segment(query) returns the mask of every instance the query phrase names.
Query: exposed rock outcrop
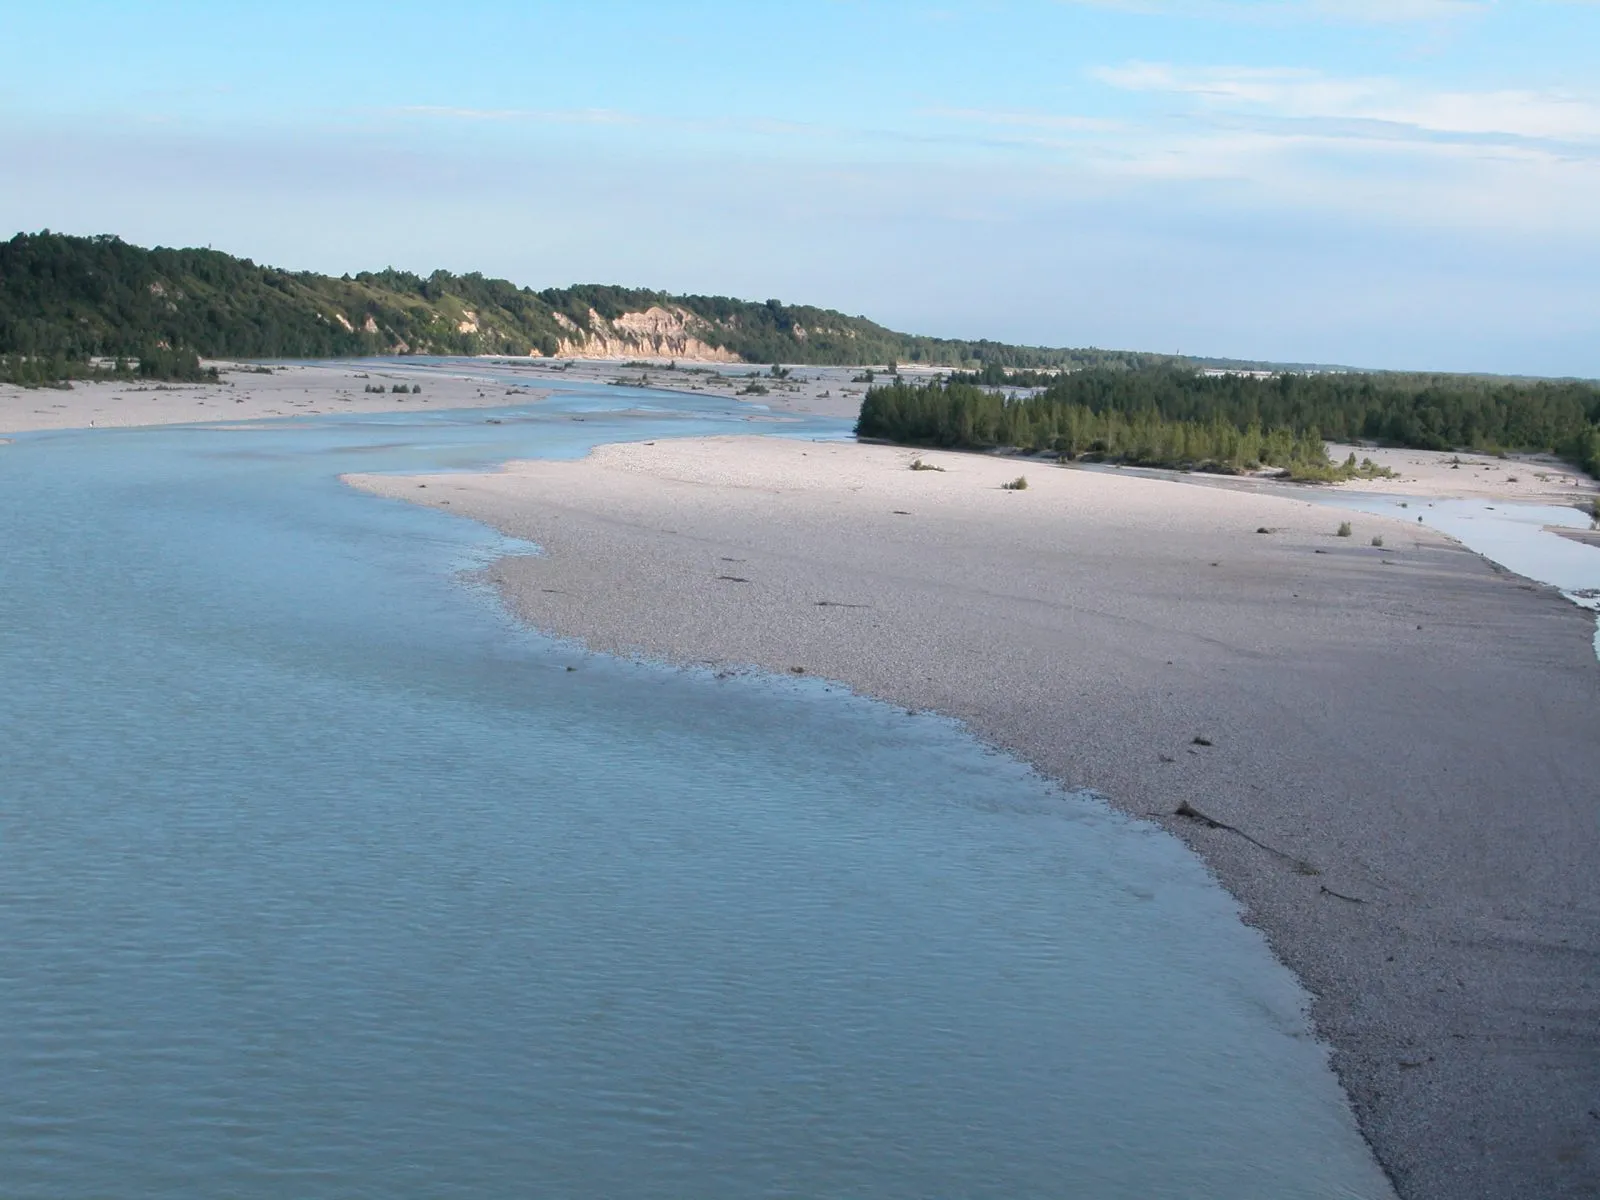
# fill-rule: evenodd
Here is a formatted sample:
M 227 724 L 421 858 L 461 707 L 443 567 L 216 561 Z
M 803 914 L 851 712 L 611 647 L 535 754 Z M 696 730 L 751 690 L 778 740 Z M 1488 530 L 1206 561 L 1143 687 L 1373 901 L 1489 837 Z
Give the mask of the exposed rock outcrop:
M 591 308 L 587 331 L 562 313 L 555 314 L 556 320 L 569 335 L 559 340 L 556 357 L 579 358 L 666 358 L 686 361 L 739 362 L 739 356 L 704 339 L 712 327 L 708 322 L 681 308 L 654 306 L 643 311 L 623 313 L 610 322 Z

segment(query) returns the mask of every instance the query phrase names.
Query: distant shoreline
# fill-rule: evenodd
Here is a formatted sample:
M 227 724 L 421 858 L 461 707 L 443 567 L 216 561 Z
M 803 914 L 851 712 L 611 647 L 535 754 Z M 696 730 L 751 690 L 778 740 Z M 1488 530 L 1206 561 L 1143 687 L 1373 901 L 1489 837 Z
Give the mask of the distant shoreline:
M 448 359 L 442 363 L 359 359 L 282 362 L 264 374 L 255 363 L 215 360 L 221 376 L 217 382 L 77 381 L 68 389 L 0 384 L 0 434 L 56 429 L 150 426 L 226 419 L 239 421 L 340 413 L 509 407 L 537 402 L 550 392 L 545 383 L 586 382 L 609 384 L 621 378 L 634 387 L 647 375 L 649 388 L 765 406 L 779 412 L 793 412 L 852 419 L 866 385 L 849 382 L 864 368 L 801 368 L 802 378 L 772 379 L 764 367 L 720 364 L 713 384 L 710 376 L 623 365 L 629 360 L 579 359 L 569 368 L 560 361 L 527 360 L 493 373 L 485 368 L 505 360 L 504 355 L 480 359 Z M 398 383 L 421 386 L 421 393 L 396 394 L 387 389 Z M 513 385 L 487 377 L 491 374 L 512 376 Z M 366 390 L 381 383 L 386 388 L 381 394 Z M 742 391 L 756 383 L 762 391 Z
M 854 420 L 867 388 L 885 377 L 862 378 L 875 367 L 788 365 L 784 378 L 774 378 L 770 366 L 682 359 L 554 358 L 481 355 L 422 362 L 411 356 L 289 362 L 285 360 L 207 360 L 222 375 L 217 383 L 164 383 L 153 381 L 78 382 L 69 390 L 0 384 L 0 434 L 56 429 L 174 424 L 220 419 L 249 420 L 349 412 L 405 411 L 409 408 L 493 408 L 535 402 L 547 392 L 543 385 L 564 382 L 618 383 L 691 396 L 712 397 L 793 413 Z M 1483 453 L 1422 450 L 1329 442 L 1329 455 L 1339 460 L 1352 451 L 1396 472 L 1396 478 L 1316 485 L 1400 495 L 1454 495 L 1524 502 L 1579 505 L 1600 496 L 1600 483 L 1569 464 L 1546 454 L 1511 454 L 1501 458 Z M 371 382 L 423 384 L 420 395 L 377 394 L 364 390 Z M 949 367 L 900 366 L 900 376 L 911 381 L 942 375 Z M 511 375 L 513 389 L 485 375 Z M 277 365 L 266 374 L 258 368 L 268 361 Z
M 535 401 L 543 394 L 530 390 L 514 400 L 483 380 L 436 370 L 392 370 L 370 367 L 353 360 L 350 364 L 295 364 L 265 374 L 223 361 L 218 382 L 78 381 L 69 389 L 27 388 L 0 383 L 0 434 L 52 430 L 141 427 L 216 421 L 245 421 L 347 413 L 503 407 L 510 403 Z M 421 393 L 396 393 L 388 389 L 401 382 L 421 384 Z M 383 393 L 364 390 L 384 384 Z

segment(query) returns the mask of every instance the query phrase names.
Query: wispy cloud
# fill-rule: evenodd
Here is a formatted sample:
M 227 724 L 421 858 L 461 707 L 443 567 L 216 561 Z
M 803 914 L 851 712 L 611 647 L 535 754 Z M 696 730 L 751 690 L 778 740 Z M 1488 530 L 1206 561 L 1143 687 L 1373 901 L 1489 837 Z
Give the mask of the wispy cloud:
M 1164 101 L 1123 137 L 1103 143 L 1093 165 L 1104 174 L 1134 181 L 1182 181 L 1231 188 L 1242 202 L 1326 210 L 1344 215 L 1377 214 L 1399 222 L 1432 227 L 1462 225 L 1600 241 L 1600 215 L 1592 201 L 1600 191 L 1600 95 L 1534 90 L 1430 90 L 1417 82 L 1375 77 L 1346 78 L 1303 69 L 1189 68 L 1151 62 L 1096 69 L 1091 77 L 1124 93 L 1147 93 Z
M 438 118 L 480 122 L 532 122 L 553 124 L 626 125 L 638 124 L 642 119 L 630 113 L 607 109 L 487 109 L 440 105 L 407 105 L 388 110 L 395 115 Z
M 1191 97 L 1199 114 L 1245 116 L 1324 124 L 1345 136 L 1361 136 L 1360 124 L 1391 127 L 1369 133 L 1392 141 L 1396 128 L 1423 137 L 1446 135 L 1479 139 L 1542 142 L 1569 149 L 1600 146 L 1600 96 L 1521 89 L 1484 91 L 1426 90 L 1413 84 L 1387 78 L 1340 78 L 1302 69 L 1221 68 L 1195 69 L 1148 63 L 1134 63 L 1092 71 L 1093 77 L 1120 90 Z
M 1107 118 L 1012 110 L 931 108 L 914 111 L 911 123 L 860 124 L 796 120 L 751 115 L 741 116 L 682 117 L 604 109 L 543 110 L 519 109 L 488 109 L 441 105 L 409 105 L 379 110 L 379 115 L 409 119 L 456 121 L 488 125 L 564 125 L 613 127 L 620 131 L 645 130 L 650 137 L 674 140 L 745 138 L 748 144 L 776 148 L 815 148 L 837 151 L 854 146 L 904 151 L 920 148 L 956 147 L 965 149 L 1065 145 L 1073 135 L 1109 134 L 1125 128 L 1124 122 Z
M 1328 19 L 1372 23 L 1437 22 L 1481 15 L 1492 6 L 1491 0 L 1310 0 L 1304 4 L 1275 6 L 1282 8 L 1307 8 L 1314 15 Z
M 1600 215 L 1591 198 L 1600 192 L 1600 95 L 1534 89 L 1430 89 L 1418 81 L 1376 76 L 1342 76 L 1302 68 L 1204 67 L 1135 62 L 1092 69 L 1087 76 L 1107 91 L 1083 97 L 1086 112 L 950 106 L 915 109 L 906 121 L 886 125 L 793 121 L 747 116 L 685 118 L 603 109 L 539 110 L 416 105 L 389 111 L 413 119 L 612 128 L 629 142 L 694 154 L 740 139 L 743 148 L 798 162 L 969 164 L 974 153 L 1006 162 L 1014 185 L 1031 176 L 1043 192 L 1081 199 L 1186 186 L 1185 204 L 1370 216 L 1404 225 L 1462 225 L 1600 240 Z
M 1114 132 L 1126 128 L 1127 123 L 1119 119 L 1068 114 L 1054 114 L 1023 110 L 998 110 L 963 108 L 932 108 L 922 110 L 916 115 L 926 118 L 996 127 L 1047 130 L 1062 132 L 1090 132 L 1099 133 Z
M 1438 23 L 1481 15 L 1493 7 L 1495 0 L 1062 0 L 1066 3 L 1150 14 L 1236 21 L 1279 23 L 1304 20 L 1330 22 L 1381 24 Z

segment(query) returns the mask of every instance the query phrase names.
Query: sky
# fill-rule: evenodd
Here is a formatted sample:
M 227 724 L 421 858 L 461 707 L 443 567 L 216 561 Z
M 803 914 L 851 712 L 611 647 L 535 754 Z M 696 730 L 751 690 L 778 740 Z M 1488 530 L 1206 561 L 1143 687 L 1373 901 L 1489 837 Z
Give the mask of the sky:
M 825 305 L 923 334 L 1362 366 L 1600 377 L 1600 0 L 1084 0 L 712 2 L 429 3 L 0 1 L 7 67 L 0 77 L 0 237 L 19 230 L 117 234 L 137 244 L 205 245 L 296 270 L 474 270 L 536 287 L 595 282 Z

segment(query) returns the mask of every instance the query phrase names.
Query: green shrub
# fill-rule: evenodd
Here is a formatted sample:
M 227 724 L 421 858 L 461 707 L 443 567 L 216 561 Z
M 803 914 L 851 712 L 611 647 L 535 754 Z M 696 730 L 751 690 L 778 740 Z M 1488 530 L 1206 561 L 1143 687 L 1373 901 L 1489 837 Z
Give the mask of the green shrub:
M 925 462 L 920 456 L 909 463 L 909 469 L 913 471 L 928 471 L 943 472 L 945 468 Z
M 1379 535 L 1373 537 L 1370 544 L 1374 547 L 1382 548 L 1384 544 L 1383 536 Z
M 1004 483 L 1000 486 L 1004 490 L 1019 491 L 1028 489 L 1028 482 L 1026 476 L 1019 476 L 1008 483 Z
M 1353 532 L 1352 527 L 1350 522 L 1346 521 L 1341 523 L 1337 531 L 1337 536 L 1344 538 L 1351 537 Z

